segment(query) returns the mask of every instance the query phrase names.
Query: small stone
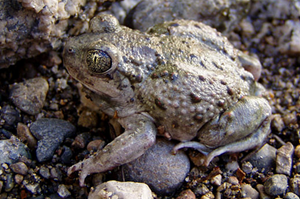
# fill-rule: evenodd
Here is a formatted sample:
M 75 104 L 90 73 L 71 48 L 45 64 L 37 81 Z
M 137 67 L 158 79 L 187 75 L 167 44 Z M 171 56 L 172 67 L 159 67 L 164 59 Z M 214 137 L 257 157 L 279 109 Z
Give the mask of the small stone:
M 300 145 L 297 145 L 295 149 L 295 156 L 298 158 L 300 158 Z
M 89 109 L 85 107 L 83 108 L 81 108 L 79 112 L 79 116 L 77 124 L 80 126 L 87 128 L 92 128 L 97 126 L 98 116 L 96 112 Z
M 81 148 L 81 149 L 85 148 L 89 141 L 90 141 L 91 137 L 92 136 L 88 133 L 82 133 L 78 135 L 75 138 L 74 143 L 73 141 L 72 146 L 74 146 L 76 148 Z
M 27 181 L 28 180 L 23 180 L 23 183 L 22 183 L 28 191 L 29 191 L 33 194 L 35 194 L 40 193 L 41 189 L 39 185 L 39 183 L 36 183 L 32 184 Z
M 51 178 L 51 179 L 58 180 L 59 176 L 58 172 L 57 172 L 56 168 L 51 168 L 50 172 Z
M 232 172 L 236 171 L 237 169 L 238 171 L 239 165 L 237 161 L 228 161 L 230 162 L 226 163 L 226 166 L 225 166 L 227 170 L 227 171 Z
M 286 144 L 277 150 L 276 163 L 276 173 L 280 174 L 284 174 L 289 176 L 291 174 L 292 164 L 292 157 L 294 150 L 294 146 L 289 142 L 286 143 Z
M 260 150 L 249 159 L 249 161 L 253 166 L 258 168 L 258 170 L 265 173 L 269 171 L 274 167 L 276 158 L 276 148 L 273 147 L 268 144 L 265 144 Z
M 242 169 L 246 174 L 250 174 L 251 173 L 253 169 L 253 166 L 250 162 L 246 161 L 248 162 L 243 162 L 242 165 Z
M 216 175 L 215 176 L 210 179 L 212 180 L 210 180 L 213 185 L 220 186 L 222 181 L 222 175 L 220 174 Z
M 65 138 L 73 136 L 75 133 L 76 128 L 69 122 L 63 120 L 51 118 L 42 118 L 32 123 L 30 127 L 31 134 L 32 133 L 35 137 L 35 138 L 39 140 L 36 152 L 37 160 L 40 162 L 46 161 L 52 159 L 53 155 L 55 151 Z
M 43 178 L 48 179 L 49 179 L 51 175 L 50 176 L 50 171 L 47 167 L 41 166 L 40 171 L 39 169 L 39 173 Z
M 272 196 L 281 195 L 285 192 L 288 186 L 288 180 L 286 176 L 281 174 L 276 174 L 272 176 L 264 183 L 264 189 L 266 193 Z
M 295 193 L 289 192 L 284 196 L 284 199 L 299 199 L 299 198 Z
M 282 131 L 284 127 L 284 123 L 282 118 L 281 115 L 277 114 L 275 115 L 274 116 L 274 117 L 271 123 L 271 128 L 277 131 L 277 132 L 281 132 Z
M 31 133 L 29 129 L 26 125 L 22 123 L 18 123 L 17 128 L 17 134 L 19 138 L 23 143 L 27 143 L 27 145 L 30 149 L 34 149 L 36 147 L 37 143 L 36 139 L 34 137 Z
M 128 182 L 108 181 L 97 186 L 94 190 L 90 192 L 88 198 L 91 199 L 107 199 L 115 197 L 116 198 L 129 199 L 136 198 L 149 199 L 153 199 L 153 197 L 150 188 L 145 183 Z
M 175 145 L 175 143 L 168 140 L 161 138 L 156 139 L 156 144 L 149 149 L 141 156 L 135 160 L 129 163 L 122 166 L 123 171 L 125 175 L 125 179 L 128 181 L 144 182 L 157 194 L 161 195 L 165 195 L 173 193 L 177 189 L 181 186 L 188 173 L 190 169 L 190 162 L 186 154 L 182 151 L 180 151 L 175 155 L 172 154 L 172 151 Z
M 238 185 L 239 183 L 238 179 L 236 178 L 238 177 L 233 176 L 229 176 L 228 181 L 230 183 L 234 185 Z
M 5 187 L 5 191 L 8 192 L 9 192 L 13 189 L 14 185 L 13 175 L 11 173 L 6 175 Z
M 10 91 L 10 97 L 15 105 L 21 110 L 27 113 L 27 114 L 34 115 L 38 114 L 43 107 L 44 105 L 49 86 L 47 82 L 44 78 L 38 77 L 39 78 L 35 78 L 27 80 L 23 83 L 18 83 L 13 85 Z
M 16 124 L 21 120 L 20 113 L 13 107 L 9 105 L 7 105 L 1 108 L 0 106 L 0 115 L 1 127 L 2 125 L 5 129 L 12 130 L 14 129 Z
M 90 142 L 89 142 L 87 146 L 87 150 L 90 151 L 97 151 L 99 149 L 103 148 L 105 144 L 106 143 L 102 140 L 94 140 Z
M 21 162 L 16 162 L 18 163 L 11 164 L 10 167 L 11 168 L 13 172 L 18 173 L 16 174 L 26 175 L 28 171 L 28 168 L 25 163 Z
M 210 191 L 209 190 L 205 184 L 202 183 L 198 185 L 194 191 L 194 192 L 196 195 L 197 196 L 205 195 L 206 194 Z
M 63 146 L 63 151 L 61 155 L 60 159 L 63 164 L 69 164 L 71 163 L 71 159 L 73 154 L 71 149 L 69 147 L 65 146 Z
M 19 174 L 16 174 L 14 178 L 15 178 L 15 182 L 18 184 L 21 184 L 24 178 L 24 176 Z
M 58 188 L 57 192 L 60 197 L 65 198 L 71 196 L 71 194 L 64 184 L 60 184 L 58 187 Z
M 296 162 L 294 165 L 295 171 L 297 174 L 300 174 L 300 162 Z
M 207 193 L 200 198 L 202 199 L 213 199 L 216 197 L 214 195 L 211 191 Z
M 241 194 L 243 198 L 247 198 L 246 197 L 253 199 L 258 199 L 259 197 L 259 192 L 253 188 L 250 184 L 244 184 L 244 182 L 241 186 Z
M 300 176 L 299 174 L 295 174 L 297 175 L 294 175 L 294 177 L 290 179 L 290 187 L 292 192 L 298 195 L 300 195 Z
M 24 156 L 28 158 L 30 157 L 30 153 L 28 152 L 28 148 L 18 139 L 14 136 L 13 135 L 10 139 L 4 140 L 0 140 L 0 164 L 5 163 L 11 164 L 14 163 L 18 162 L 21 157 Z
M 196 199 L 196 197 L 194 193 L 189 189 L 182 191 L 178 196 L 176 199 Z

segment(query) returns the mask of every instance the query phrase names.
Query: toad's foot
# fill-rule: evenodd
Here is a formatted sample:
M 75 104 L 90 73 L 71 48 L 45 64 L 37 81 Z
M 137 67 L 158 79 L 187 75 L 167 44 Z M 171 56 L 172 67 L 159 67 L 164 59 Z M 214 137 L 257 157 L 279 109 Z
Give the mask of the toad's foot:
M 261 147 L 263 143 L 266 139 L 270 132 L 270 123 L 273 117 L 269 117 L 263 122 L 261 126 L 257 131 L 256 133 L 252 134 L 246 138 L 242 140 L 238 141 L 216 149 L 209 153 L 204 162 L 204 166 L 208 166 L 212 159 L 215 157 L 227 152 L 233 153 L 247 150 L 259 147 Z
M 177 151 L 183 148 L 192 148 L 199 151 L 205 155 L 207 155 L 213 150 L 204 145 L 196 141 L 191 141 L 189 142 L 182 142 L 178 144 L 173 148 L 172 153 L 175 154 L 177 153 Z
M 80 176 L 80 186 L 84 186 L 84 180 L 89 174 L 103 172 L 109 170 L 126 163 L 130 162 L 134 160 L 143 154 L 149 148 L 155 143 L 156 135 L 156 129 L 152 121 L 144 116 L 140 115 L 136 115 L 129 118 L 123 118 L 120 122 L 125 129 L 125 132 L 116 138 L 110 143 L 101 150 L 98 151 L 96 155 L 88 159 L 82 161 L 72 166 L 68 170 L 68 175 L 69 175 L 76 171 L 81 171 Z
M 224 153 L 230 152 L 231 153 L 239 152 L 255 148 L 256 147 L 260 147 L 268 135 L 270 131 L 270 128 L 269 128 L 272 117 L 269 117 L 263 122 L 261 126 L 257 131 L 257 132 L 252 134 L 246 138 L 236 142 L 217 148 L 213 150 L 200 143 L 195 141 L 189 142 L 184 142 L 180 143 L 173 148 L 173 152 L 175 155 L 177 151 L 183 148 L 191 148 L 199 151 L 205 155 L 206 155 L 206 157 L 203 164 L 207 167 L 214 157 L 218 156 Z

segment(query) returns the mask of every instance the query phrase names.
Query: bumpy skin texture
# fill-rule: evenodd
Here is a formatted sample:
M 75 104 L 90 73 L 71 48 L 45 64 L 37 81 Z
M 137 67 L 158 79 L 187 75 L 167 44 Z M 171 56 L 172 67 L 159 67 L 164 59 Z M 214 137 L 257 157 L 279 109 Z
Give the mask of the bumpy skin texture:
M 87 88 L 87 94 L 100 109 L 109 115 L 117 117 L 125 132 L 109 144 L 95 156 L 74 165 L 69 170 L 69 174 L 81 169 L 80 184 L 84 185 L 84 178 L 91 173 L 102 172 L 134 160 L 155 143 L 155 138 L 158 126 L 168 138 L 183 141 L 174 148 L 174 153 L 181 148 L 190 147 L 207 154 L 206 165 L 216 156 L 226 152 L 238 152 L 260 146 L 270 131 L 270 123 L 271 109 L 268 103 L 264 98 L 256 96 L 257 86 L 252 74 L 244 70 L 239 61 L 237 52 L 225 37 L 210 27 L 198 22 L 181 20 L 174 21 L 155 26 L 144 33 L 120 26 L 115 18 L 109 15 L 101 15 L 92 20 L 90 33 L 69 39 L 65 46 L 63 57 L 64 63 L 70 74 Z

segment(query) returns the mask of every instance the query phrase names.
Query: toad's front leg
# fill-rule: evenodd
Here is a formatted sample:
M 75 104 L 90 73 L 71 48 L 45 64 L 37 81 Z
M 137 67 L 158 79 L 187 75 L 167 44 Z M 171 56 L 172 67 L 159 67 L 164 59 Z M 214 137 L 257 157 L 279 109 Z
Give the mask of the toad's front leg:
M 156 128 L 151 119 L 140 114 L 136 114 L 126 118 L 120 119 L 121 125 L 125 128 L 125 132 L 116 138 L 102 149 L 98 151 L 96 155 L 92 157 L 82 161 L 72 166 L 68 170 L 68 175 L 76 171 L 81 170 L 80 179 L 80 186 L 84 186 L 84 181 L 87 175 L 94 173 L 104 172 L 118 166 L 132 161 L 142 155 L 149 148 L 155 143 L 156 135 Z

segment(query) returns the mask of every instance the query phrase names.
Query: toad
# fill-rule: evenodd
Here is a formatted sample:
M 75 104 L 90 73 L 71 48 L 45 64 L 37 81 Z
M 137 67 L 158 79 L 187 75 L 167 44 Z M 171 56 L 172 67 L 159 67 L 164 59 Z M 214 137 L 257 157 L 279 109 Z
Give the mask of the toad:
M 208 165 L 214 157 L 227 152 L 239 152 L 260 146 L 270 132 L 271 108 L 267 101 L 258 94 L 261 87 L 254 79 L 253 75 L 245 70 L 239 60 L 239 51 L 232 46 L 227 39 L 214 29 L 199 22 L 182 20 L 168 22 L 152 27 L 146 32 L 135 31 L 120 25 L 115 17 L 108 15 L 99 15 L 90 22 L 90 32 L 71 38 L 66 42 L 63 54 L 64 64 L 71 76 L 84 85 L 88 96 L 102 111 L 110 116 L 115 117 L 126 131 L 108 144 L 95 155 L 72 166 L 68 169 L 68 174 L 81 170 L 79 185 L 83 186 L 86 176 L 93 173 L 103 172 L 136 159 L 154 144 L 159 127 L 168 138 L 181 141 L 174 149 L 174 153 L 181 148 L 192 148 L 198 150 L 207 156 L 203 164 Z

